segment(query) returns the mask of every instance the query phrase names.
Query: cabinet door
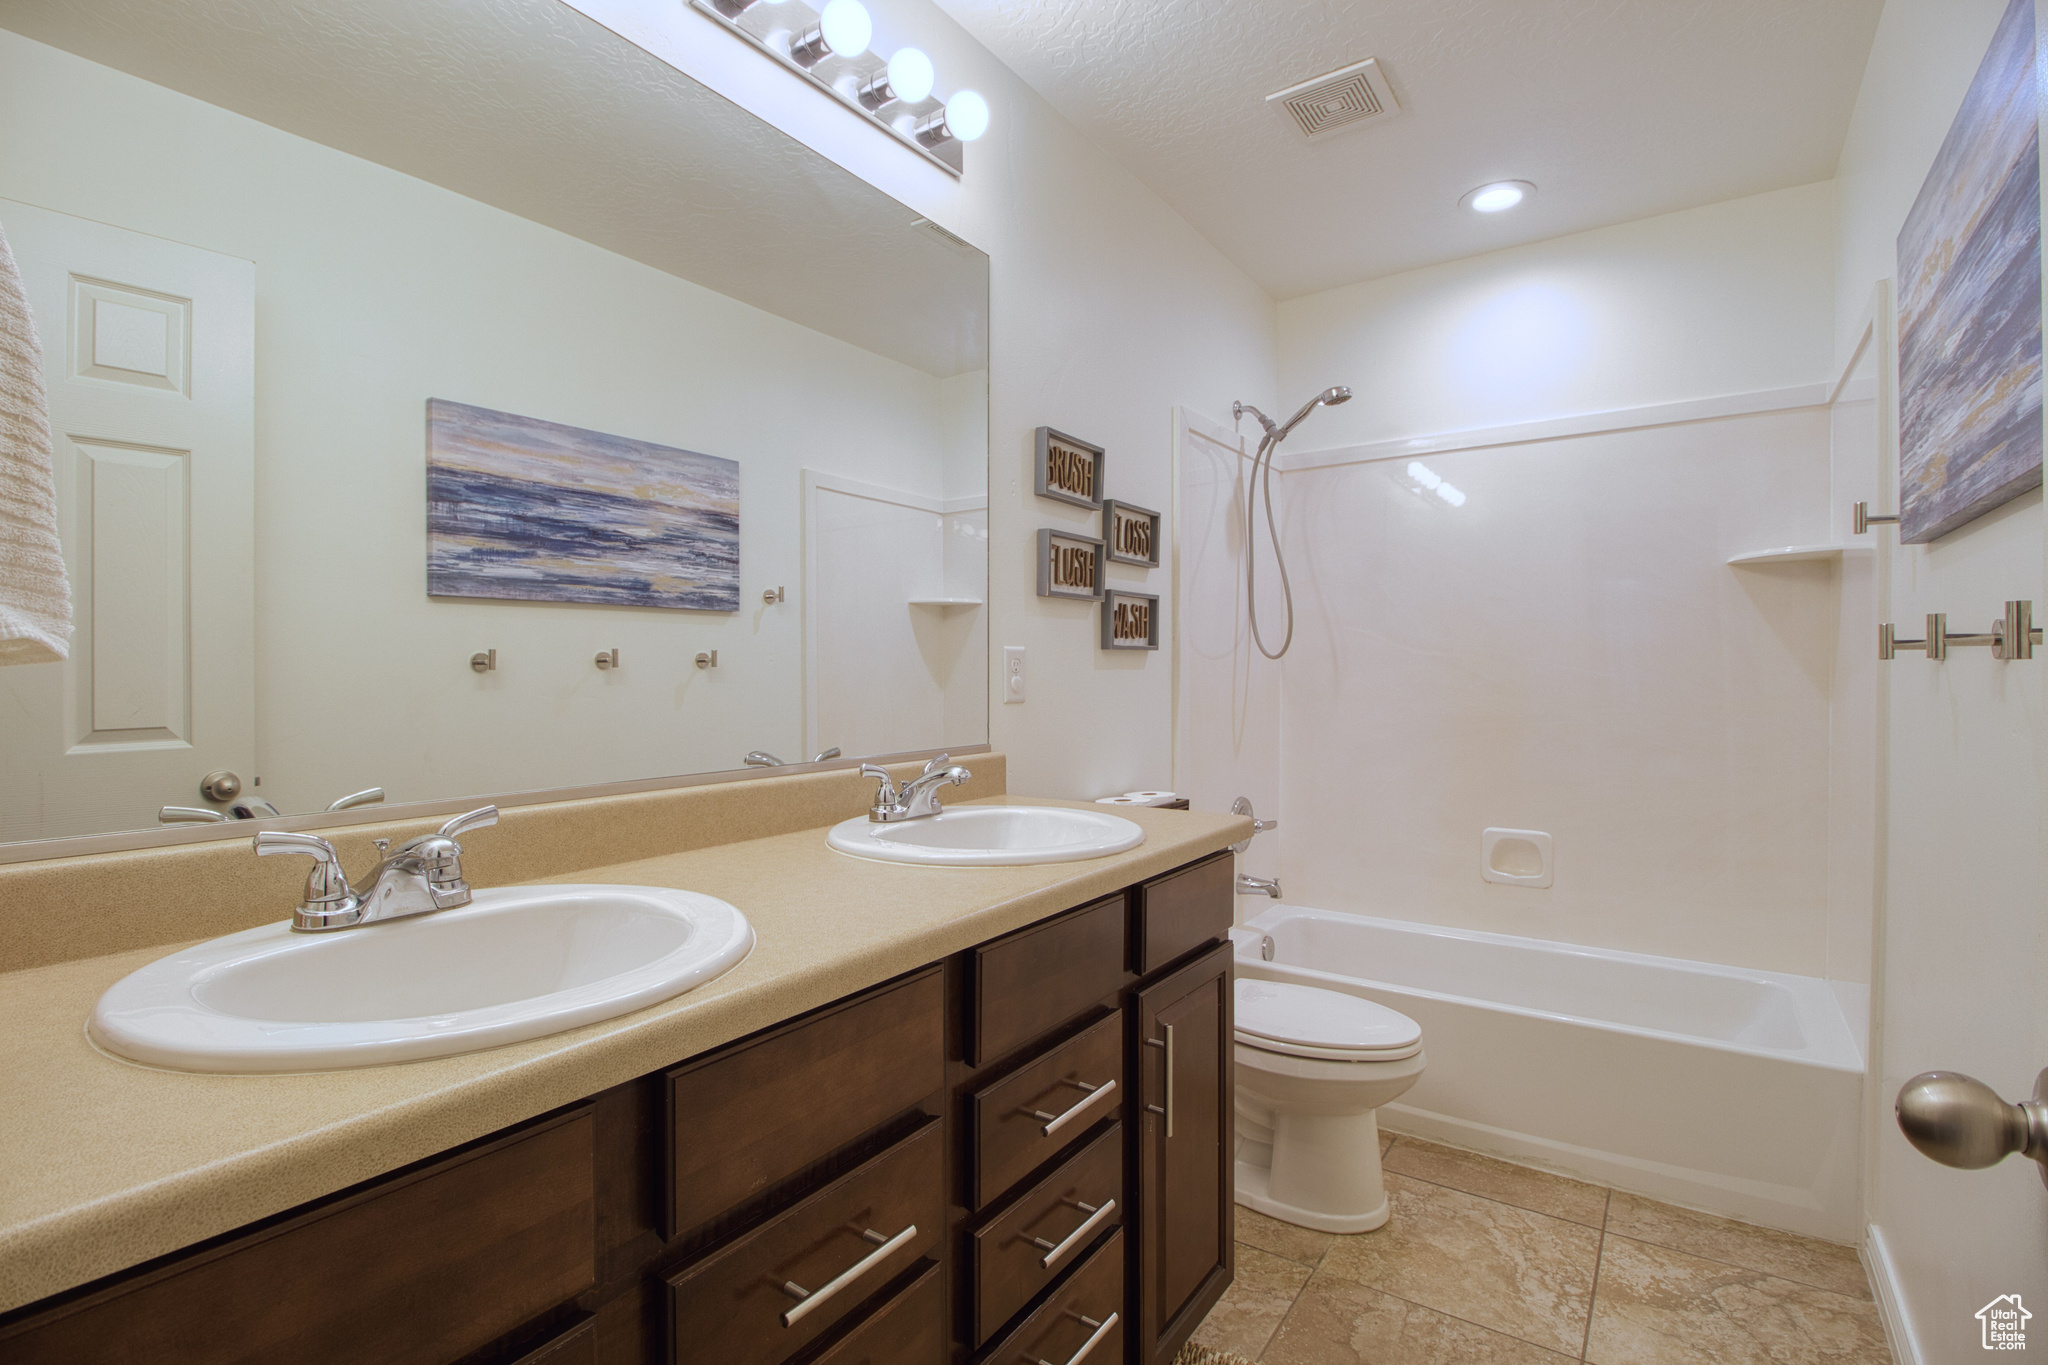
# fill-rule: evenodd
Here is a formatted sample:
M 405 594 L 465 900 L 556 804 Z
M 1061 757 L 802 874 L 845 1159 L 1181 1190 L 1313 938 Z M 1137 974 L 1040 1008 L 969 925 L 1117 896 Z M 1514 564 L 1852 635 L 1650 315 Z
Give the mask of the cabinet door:
M 1136 1123 L 1133 1195 L 1139 1244 L 1132 1293 L 1140 1365 L 1165 1365 L 1231 1281 L 1234 1183 L 1231 1143 L 1233 1118 L 1231 949 L 1226 943 L 1134 995 L 1136 1041 L 1130 1072 L 1142 1078 L 1140 1122 Z

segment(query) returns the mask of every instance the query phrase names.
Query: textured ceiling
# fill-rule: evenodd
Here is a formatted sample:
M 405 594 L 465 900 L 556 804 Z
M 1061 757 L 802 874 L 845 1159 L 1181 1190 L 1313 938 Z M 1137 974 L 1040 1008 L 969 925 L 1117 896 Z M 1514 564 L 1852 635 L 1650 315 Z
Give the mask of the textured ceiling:
M 520 215 L 940 377 L 986 365 L 987 258 L 915 227 L 911 210 L 631 44 L 554 0 L 0 0 L 2 27 Z
M 1228 257 L 1281 299 L 1509 245 L 1832 177 L 1883 0 L 1066 0 L 936 0 L 980 41 L 1185 216 Z M 1266 94 L 1367 57 L 1379 57 L 1404 113 L 1311 144 L 1263 100 Z M 1477 184 L 1508 178 L 1534 181 L 1540 195 L 1521 209 L 1488 219 L 1458 208 L 1459 196 Z

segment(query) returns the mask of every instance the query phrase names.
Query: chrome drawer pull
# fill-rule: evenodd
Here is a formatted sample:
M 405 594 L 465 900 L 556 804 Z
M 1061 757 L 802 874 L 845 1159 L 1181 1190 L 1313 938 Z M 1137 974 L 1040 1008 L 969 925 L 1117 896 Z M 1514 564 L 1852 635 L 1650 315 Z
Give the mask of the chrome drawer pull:
M 1165 1055 L 1164 1109 L 1147 1104 L 1147 1112 L 1162 1113 L 1165 1120 L 1165 1137 L 1169 1139 L 1174 1136 L 1174 1062 L 1175 1058 L 1174 1039 L 1174 1025 L 1164 1025 L 1164 1040 L 1146 1039 L 1146 1046 L 1164 1049 Z
M 1022 1112 L 1043 1122 L 1041 1132 L 1043 1137 L 1050 1137 L 1092 1105 L 1095 1101 L 1112 1093 L 1117 1089 L 1117 1082 L 1113 1079 L 1092 1087 L 1084 1081 L 1072 1080 L 1063 1083 L 1076 1086 L 1088 1093 L 1067 1110 L 1057 1116 L 1026 1107 Z
M 1093 1206 L 1074 1200 L 1074 1207 L 1090 1215 L 1085 1221 L 1057 1245 L 1037 1237 L 1026 1238 L 1030 1243 L 1047 1251 L 1041 1262 L 1042 1267 L 1048 1269 L 1086 1238 L 1088 1234 L 1115 1211 L 1118 1202 L 1112 1197 L 1099 1206 Z
M 865 1229 L 861 1235 L 867 1241 L 879 1244 L 878 1248 L 816 1291 L 808 1291 L 791 1281 L 785 1281 L 781 1290 L 800 1301 L 781 1316 L 784 1328 L 791 1327 L 880 1263 L 917 1236 L 918 1228 L 913 1224 L 894 1236 L 887 1238 L 872 1229 Z
M 1092 1334 L 1082 1346 L 1065 1365 L 1080 1365 L 1093 1351 L 1099 1343 L 1119 1322 L 1119 1314 L 1113 1311 L 1099 1323 L 1081 1314 L 1072 1314 L 1084 1325 L 1094 1329 Z M 1053 1365 L 1039 1356 L 1035 1361 L 1035 1365 Z

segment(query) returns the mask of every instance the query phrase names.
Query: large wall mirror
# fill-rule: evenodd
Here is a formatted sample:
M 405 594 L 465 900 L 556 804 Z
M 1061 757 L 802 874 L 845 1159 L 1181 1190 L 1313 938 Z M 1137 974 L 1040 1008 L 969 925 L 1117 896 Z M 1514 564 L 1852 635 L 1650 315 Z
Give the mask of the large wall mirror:
M 0 844 L 159 828 L 165 806 L 220 816 L 312 813 L 372 788 L 393 804 L 586 787 L 787 762 L 979 746 L 987 741 L 987 257 L 557 0 L 0 0 L 0 227 L 13 247 L 45 353 L 62 537 L 76 613 L 70 660 L 0 669 Z M 241 780 L 237 797 L 201 791 L 216 772 Z

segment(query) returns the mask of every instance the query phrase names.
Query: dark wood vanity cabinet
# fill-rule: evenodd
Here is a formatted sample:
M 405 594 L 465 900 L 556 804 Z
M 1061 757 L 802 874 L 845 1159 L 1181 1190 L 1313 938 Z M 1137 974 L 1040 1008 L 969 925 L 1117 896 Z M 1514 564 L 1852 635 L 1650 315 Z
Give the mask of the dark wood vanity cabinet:
M 1134 1126 L 1132 1214 L 1138 1249 L 1133 1310 L 1137 1365 L 1165 1365 L 1228 1285 L 1233 1273 L 1234 1124 L 1231 948 L 1226 941 L 1133 993 L 1131 1020 L 1138 1050 L 1131 1071 L 1145 1079 L 1143 1112 Z
M 12 1365 L 198 1365 L 377 1361 L 378 1365 L 905 1365 L 1165 1364 L 1228 1285 L 1232 1267 L 1230 861 L 1223 853 L 992 941 L 734 1043 L 360 1187 L 0 1318 L 0 1359 Z

